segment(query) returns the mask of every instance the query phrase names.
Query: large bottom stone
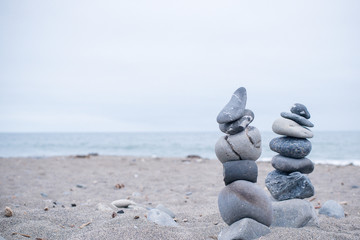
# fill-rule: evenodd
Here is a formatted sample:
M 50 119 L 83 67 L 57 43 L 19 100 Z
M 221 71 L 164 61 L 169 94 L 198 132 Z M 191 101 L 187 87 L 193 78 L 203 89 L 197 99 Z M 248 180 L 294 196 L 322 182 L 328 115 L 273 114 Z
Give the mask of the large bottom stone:
M 277 202 L 273 202 L 273 214 L 272 227 L 285 227 L 300 228 L 306 226 L 318 226 L 318 218 L 315 210 L 312 204 L 306 200 L 296 199 L 292 199 L 290 200 L 281 201 Z
M 244 218 L 251 218 L 267 226 L 271 226 L 272 216 L 272 206 L 271 202 L 269 198 L 266 194 L 260 187 L 253 183 L 246 181 L 242 180 L 238 180 L 230 184 L 223 188 L 219 195 L 218 200 L 218 205 L 221 216 L 225 222 L 229 225 Z
M 301 199 L 310 197 L 314 195 L 314 188 L 309 178 L 299 172 L 294 172 L 289 174 L 276 170 L 274 170 L 268 174 L 265 180 L 265 184 L 271 194 L 275 199 L 280 201 L 284 200 L 297 198 Z
M 224 228 L 220 233 L 218 237 L 218 240 L 234 240 L 238 239 L 245 240 L 250 240 L 259 238 L 269 233 L 270 233 L 270 228 L 252 219 L 248 218 L 244 218 L 236 222 L 231 225 Z
M 227 185 L 237 180 L 244 180 L 252 182 L 256 182 L 257 181 L 258 171 L 257 164 L 252 160 L 240 160 L 238 161 L 233 161 L 225 162 L 223 165 L 223 173 L 225 185 Z

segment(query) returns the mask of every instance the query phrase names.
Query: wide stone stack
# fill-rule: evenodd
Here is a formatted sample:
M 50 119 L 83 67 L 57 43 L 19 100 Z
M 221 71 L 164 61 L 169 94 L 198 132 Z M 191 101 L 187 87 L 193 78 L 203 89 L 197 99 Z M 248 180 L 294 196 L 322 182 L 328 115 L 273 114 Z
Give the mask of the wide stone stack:
M 270 143 L 270 149 L 280 154 L 273 157 L 271 163 L 276 170 L 269 173 L 265 180 L 266 186 L 274 198 L 279 201 L 296 198 L 301 199 L 310 197 L 314 195 L 314 188 L 309 178 L 305 174 L 311 173 L 314 169 L 314 163 L 306 157 L 310 152 L 312 147 L 311 142 L 306 138 L 313 138 L 313 133 L 306 127 L 311 127 L 315 126 L 308 120 L 310 118 L 310 114 L 307 109 L 303 104 L 297 103 L 290 109 L 291 113 L 285 112 L 281 112 L 281 118 L 275 120 L 272 126 L 273 131 L 278 134 L 285 136 L 272 139 Z
M 246 88 L 241 87 L 235 91 L 230 101 L 222 110 L 217 117 L 220 130 L 227 134 L 220 138 L 216 144 L 215 149 L 217 157 L 223 165 L 223 173 L 225 186 L 220 193 L 218 199 L 218 206 L 222 219 L 230 226 L 223 229 L 219 236 L 219 240 L 234 239 L 254 239 L 264 235 L 270 232 L 269 226 L 271 225 L 272 217 L 272 205 L 270 200 L 263 190 L 255 184 L 257 182 L 258 170 L 255 161 L 261 156 L 261 136 L 258 129 L 248 125 L 254 120 L 254 114 L 250 109 L 245 109 L 247 98 Z

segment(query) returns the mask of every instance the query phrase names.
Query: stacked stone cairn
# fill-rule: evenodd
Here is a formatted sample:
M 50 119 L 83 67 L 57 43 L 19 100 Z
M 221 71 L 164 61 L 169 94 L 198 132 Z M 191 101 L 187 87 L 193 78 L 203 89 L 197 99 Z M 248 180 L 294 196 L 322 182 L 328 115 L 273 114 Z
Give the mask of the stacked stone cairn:
M 280 154 L 273 157 L 271 163 L 276 170 L 269 173 L 265 180 L 266 186 L 271 194 L 275 199 L 280 201 L 290 199 L 302 199 L 310 197 L 314 195 L 314 188 L 309 178 L 305 174 L 311 173 L 314 169 L 314 163 L 306 157 L 310 152 L 312 148 L 311 142 L 306 138 L 313 138 L 313 133 L 306 127 L 311 127 L 315 126 L 308 120 L 310 118 L 310 114 L 307 109 L 303 104 L 296 103 L 290 110 L 291 113 L 285 112 L 281 112 L 281 118 L 274 121 L 272 128 L 275 133 L 283 136 L 272 139 L 270 143 L 270 149 Z
M 223 173 L 225 186 L 219 194 L 218 199 L 218 205 L 221 217 L 228 226 L 223 229 L 219 235 L 219 240 L 238 239 L 253 239 L 258 238 L 270 232 L 269 227 L 272 221 L 272 205 L 270 199 L 263 190 L 257 184 L 258 169 L 255 161 L 261 156 L 261 136 L 258 129 L 248 125 L 254 120 L 254 114 L 250 109 L 245 109 L 247 98 L 246 88 L 241 87 L 235 91 L 230 100 L 217 116 L 217 120 L 220 130 L 227 135 L 220 137 L 215 146 L 215 151 L 217 157 L 223 165 Z

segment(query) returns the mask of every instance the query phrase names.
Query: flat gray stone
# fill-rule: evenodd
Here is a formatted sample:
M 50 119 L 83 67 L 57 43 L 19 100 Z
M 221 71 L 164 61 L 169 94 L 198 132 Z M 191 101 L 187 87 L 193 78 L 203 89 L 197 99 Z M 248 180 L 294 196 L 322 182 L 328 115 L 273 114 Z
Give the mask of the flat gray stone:
M 236 120 L 241 118 L 245 109 L 247 99 L 247 95 L 245 87 L 241 87 L 235 91 L 230 100 L 221 111 L 218 115 L 217 118 L 217 122 L 221 124 L 221 123 L 225 123 L 232 122 Z
M 235 240 L 239 239 L 244 240 L 250 240 L 259 238 L 269 233 L 270 233 L 270 228 L 252 219 L 248 218 L 244 218 L 236 222 L 229 226 L 227 226 L 222 230 L 218 236 L 218 240 Z
M 333 200 L 327 200 L 322 206 L 319 211 L 319 214 L 328 215 L 326 216 L 337 218 L 337 219 L 344 218 L 345 216 L 343 207 L 335 201 Z
M 306 200 L 296 199 L 289 200 L 281 201 L 277 202 L 273 202 L 273 218 L 272 222 L 271 227 L 283 227 L 300 228 L 306 226 L 318 226 L 319 222 L 318 223 L 318 218 L 315 210 L 312 204 Z
M 130 200 L 126 199 L 118 199 L 120 200 L 116 200 L 111 203 L 114 206 L 118 208 L 126 208 L 130 206 L 131 205 L 136 205 L 136 203 Z
M 222 190 L 219 194 L 218 201 L 218 205 L 221 216 L 225 223 L 229 225 L 244 218 L 249 218 L 253 219 L 262 224 L 269 226 L 271 225 L 272 217 L 272 204 L 269 198 L 261 188 L 255 184 L 247 181 L 242 180 L 238 180 L 233 182 L 222 189 Z
M 305 128 L 294 121 L 286 118 L 279 118 L 274 121 L 272 128 L 273 132 L 278 133 L 276 134 L 282 135 L 299 138 L 311 138 L 313 137 L 313 133 L 309 129 Z
M 310 117 L 310 114 L 306 107 L 307 106 L 303 106 L 305 105 L 299 103 L 295 103 L 291 108 L 290 111 L 293 113 L 303 117 L 307 119 L 311 118 Z
M 243 114 L 240 119 L 236 120 L 232 122 L 227 123 L 219 124 L 219 127 L 221 131 L 227 134 L 233 135 L 238 133 L 242 131 L 252 122 L 254 118 L 254 114 L 251 110 L 247 109 L 245 109 Z
M 223 173 L 225 185 L 227 185 L 237 180 L 244 180 L 256 183 L 258 174 L 258 168 L 256 163 L 252 160 L 239 160 L 237 161 L 233 161 L 225 162 L 223 165 Z
M 170 217 L 175 218 L 175 214 L 170 210 L 163 205 L 162 204 L 158 204 L 156 207 L 156 209 L 158 209 L 168 214 Z
M 297 198 L 301 199 L 310 197 L 314 195 L 314 188 L 310 180 L 307 176 L 302 174 L 299 172 L 293 172 L 289 174 L 276 170 L 274 170 L 268 174 L 265 180 L 265 184 L 267 188 L 271 194 L 275 199 L 280 201 L 284 200 Z
M 294 121 L 298 123 L 299 125 L 309 127 L 314 127 L 314 124 L 305 118 L 296 114 L 293 113 L 283 112 L 282 111 L 281 116 L 284 118 L 286 118 Z
M 259 131 L 256 127 L 248 126 L 245 130 L 237 134 L 233 135 L 228 135 L 220 138 L 215 146 L 215 152 L 218 159 L 223 163 L 228 161 L 241 160 L 256 160 L 260 157 L 262 148 L 261 147 L 261 136 Z
M 178 225 L 173 219 L 173 218 L 166 213 L 158 209 L 152 209 L 148 211 L 147 218 L 148 220 L 157 224 L 163 226 L 177 227 Z
M 279 155 L 275 155 L 272 159 L 271 163 L 274 168 L 280 171 L 288 173 L 295 172 L 300 172 L 306 174 L 307 174 L 311 173 L 314 169 L 314 163 L 310 160 L 308 158 L 296 159 L 286 157 Z
M 278 153 L 283 156 L 293 158 L 299 159 L 303 158 L 309 154 L 312 148 L 311 142 L 309 140 L 305 139 L 289 137 L 279 137 L 271 140 L 269 146 L 270 144 L 270 149 Z

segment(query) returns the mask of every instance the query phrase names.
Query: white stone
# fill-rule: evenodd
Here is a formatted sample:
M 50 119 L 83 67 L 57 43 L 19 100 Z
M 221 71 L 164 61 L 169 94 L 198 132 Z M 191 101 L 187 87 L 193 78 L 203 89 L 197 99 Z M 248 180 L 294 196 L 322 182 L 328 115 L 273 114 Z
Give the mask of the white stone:
M 313 136 L 313 132 L 308 129 L 300 125 L 294 121 L 289 119 L 283 118 L 279 118 L 274 121 L 274 122 L 272 126 L 272 130 L 276 133 L 280 135 L 283 135 L 291 137 L 302 138 L 312 138 Z

